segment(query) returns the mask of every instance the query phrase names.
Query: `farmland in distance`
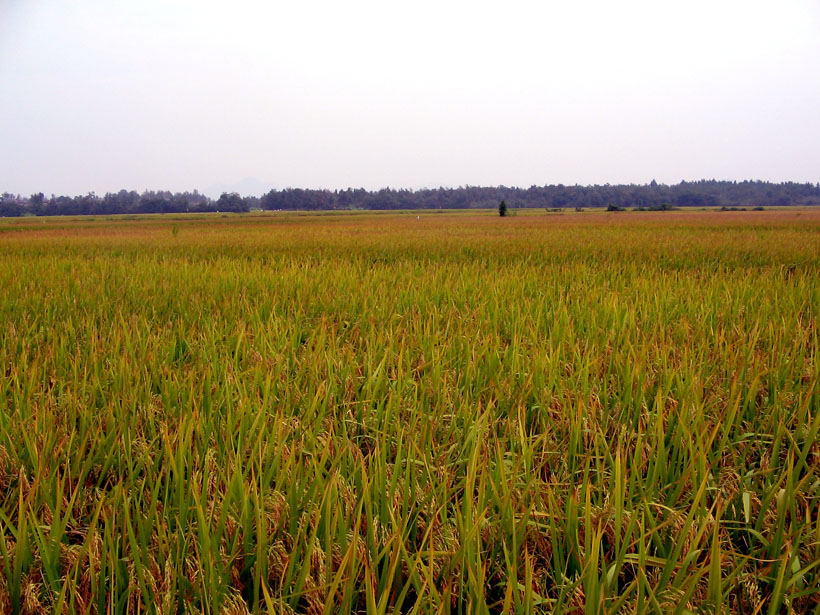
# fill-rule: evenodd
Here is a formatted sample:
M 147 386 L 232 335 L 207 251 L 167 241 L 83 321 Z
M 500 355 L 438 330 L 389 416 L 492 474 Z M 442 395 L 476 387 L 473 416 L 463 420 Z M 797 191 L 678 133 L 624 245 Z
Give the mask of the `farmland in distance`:
M 810 612 L 820 606 L 820 336 L 820 210 L 700 211 L 599 213 L 469 212 L 286 214 L 0 219 L 0 613 L 399 613 L 754 613 Z

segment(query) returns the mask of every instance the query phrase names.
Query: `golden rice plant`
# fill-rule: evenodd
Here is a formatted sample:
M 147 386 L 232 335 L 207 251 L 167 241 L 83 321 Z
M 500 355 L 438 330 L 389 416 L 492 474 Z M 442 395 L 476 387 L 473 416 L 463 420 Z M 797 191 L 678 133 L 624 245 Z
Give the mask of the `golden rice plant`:
M 494 213 L 164 216 L 100 219 L 0 220 L 0 613 L 804 613 L 820 609 L 820 371 L 817 321 L 820 310 L 820 216 L 813 211 L 522 215 L 500 219 Z

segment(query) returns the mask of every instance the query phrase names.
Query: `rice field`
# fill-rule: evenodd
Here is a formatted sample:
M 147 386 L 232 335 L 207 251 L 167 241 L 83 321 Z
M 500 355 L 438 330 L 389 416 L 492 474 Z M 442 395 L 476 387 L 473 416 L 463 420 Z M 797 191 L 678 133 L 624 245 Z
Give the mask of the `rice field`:
M 754 212 L 574 213 L 515 212 L 502 219 L 494 212 L 221 215 L 0 220 L 0 613 L 575 613 L 807 613 L 820 611 L 820 210 Z

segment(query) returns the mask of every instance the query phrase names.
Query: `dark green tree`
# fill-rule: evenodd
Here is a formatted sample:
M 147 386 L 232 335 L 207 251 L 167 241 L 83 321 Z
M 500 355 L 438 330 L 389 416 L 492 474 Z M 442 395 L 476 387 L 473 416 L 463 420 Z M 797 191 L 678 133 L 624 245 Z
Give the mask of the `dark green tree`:
M 234 192 L 230 193 L 225 193 L 223 192 L 215 204 L 218 211 L 239 212 L 245 212 L 249 211 L 249 206 L 238 193 Z
M 502 200 L 500 204 L 498 209 L 499 211 L 499 215 L 502 217 L 506 216 L 507 210 L 507 206 L 504 200 Z

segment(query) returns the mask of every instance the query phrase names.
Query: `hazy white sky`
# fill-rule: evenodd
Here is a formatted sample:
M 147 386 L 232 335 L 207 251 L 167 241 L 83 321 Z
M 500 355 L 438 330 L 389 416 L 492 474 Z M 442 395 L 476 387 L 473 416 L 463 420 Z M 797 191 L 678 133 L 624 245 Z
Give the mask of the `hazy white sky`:
M 254 177 L 273 187 L 379 187 L 620 183 L 709 178 L 820 181 L 820 3 L 816 0 L 741 0 L 533 2 L 360 1 L 222 2 L 195 0 L 0 0 L 0 191 L 78 194 L 126 189 L 202 189 Z

